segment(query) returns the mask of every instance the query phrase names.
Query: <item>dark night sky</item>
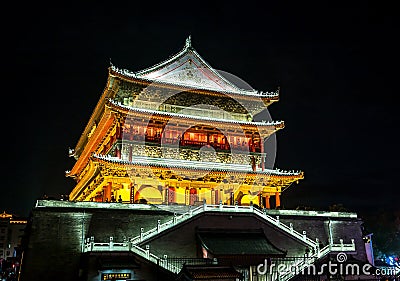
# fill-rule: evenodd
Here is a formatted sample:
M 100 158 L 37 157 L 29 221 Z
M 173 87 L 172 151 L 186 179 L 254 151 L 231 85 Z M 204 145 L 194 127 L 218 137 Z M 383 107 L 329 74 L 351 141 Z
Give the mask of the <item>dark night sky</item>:
M 291 2 L 269 1 L 263 6 L 248 2 L 216 2 L 211 5 L 197 1 L 193 4 L 158 4 L 154 3 L 126 6 L 111 1 L 106 5 L 44 5 L 34 2 L 9 9 L 12 18 L 3 23 L 2 103 L 3 113 L 3 175 L 0 190 L 0 210 L 26 216 L 37 199 L 44 194 L 56 197 L 70 192 L 75 182 L 63 174 L 72 168 L 74 160 L 68 157 L 68 148 L 75 146 L 105 86 L 110 57 L 116 66 L 136 71 L 160 62 L 181 49 L 187 36 L 191 34 L 193 47 L 213 67 L 236 75 L 258 90 L 269 91 L 281 86 L 281 100 L 268 108 L 274 120 L 284 120 L 286 127 L 277 133 L 278 145 L 276 167 L 283 169 L 299 169 L 305 171 L 305 179 L 283 193 L 282 202 L 287 209 L 302 205 L 325 209 L 332 204 L 341 203 L 351 211 L 363 211 L 367 209 L 398 208 L 399 189 L 398 176 L 398 89 L 398 46 L 394 7 L 380 2 L 356 1 L 295 1 Z

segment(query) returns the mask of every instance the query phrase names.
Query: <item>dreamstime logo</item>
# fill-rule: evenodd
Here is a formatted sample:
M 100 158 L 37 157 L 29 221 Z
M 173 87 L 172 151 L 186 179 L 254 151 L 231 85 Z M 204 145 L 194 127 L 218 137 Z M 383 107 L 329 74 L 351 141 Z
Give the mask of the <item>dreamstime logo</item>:
M 178 85 L 188 86 L 188 90 L 177 90 L 173 86 L 167 89 L 161 89 L 158 83 L 152 83 L 142 89 L 135 99 L 126 98 L 117 102 L 128 112 L 123 123 L 122 142 L 119 148 L 122 160 L 129 160 L 126 166 L 126 171 L 133 182 L 141 182 L 141 186 L 136 187 L 142 198 L 149 199 L 145 196 L 154 196 L 154 190 L 165 184 L 165 179 L 176 179 L 181 182 L 198 182 L 198 186 L 212 180 L 214 190 L 223 190 L 222 184 L 232 184 L 233 191 L 226 196 L 232 196 L 237 188 L 245 183 L 253 187 L 259 186 L 249 190 L 254 194 L 259 193 L 260 178 L 257 173 L 251 177 L 245 176 L 238 177 L 236 169 L 260 165 L 261 158 L 253 155 L 249 148 L 254 146 L 254 134 L 249 134 L 250 131 L 257 133 L 257 141 L 268 139 L 264 146 L 264 152 L 269 156 L 264 163 L 266 169 L 272 169 L 275 161 L 276 149 L 275 125 L 267 109 L 264 98 L 273 93 L 259 93 L 251 88 L 246 82 L 231 74 L 221 71 L 217 72 L 227 81 L 213 81 L 192 73 L 191 69 L 186 69 L 179 71 L 173 71 L 170 77 L 164 74 L 163 81 L 176 81 Z M 238 94 L 239 89 L 223 90 L 212 98 L 195 92 L 205 89 L 218 92 L 218 83 L 226 85 L 239 85 L 242 89 L 246 89 L 242 95 Z M 145 187 L 154 189 L 152 193 L 145 193 Z M 201 73 L 207 73 L 208 69 L 196 69 Z M 130 163 L 141 164 L 141 168 L 136 167 Z M 242 164 L 234 168 L 229 164 Z M 259 116 L 256 121 L 252 119 L 255 115 Z M 248 146 L 251 141 L 253 146 Z M 268 181 L 264 176 L 264 182 Z
M 340 263 L 342 263 L 346 261 L 347 259 L 347 255 L 345 253 L 341 252 L 336 255 L 336 260 Z
M 315 263 L 315 258 L 308 258 L 300 259 L 290 264 L 288 263 L 280 263 L 278 264 L 265 260 L 264 263 L 257 266 L 257 273 L 260 275 L 273 274 L 277 274 L 282 277 L 292 275 L 319 275 L 317 276 L 326 275 L 342 275 L 359 276 L 360 274 L 365 275 L 388 276 L 394 276 L 400 272 L 400 268 L 375 268 L 371 265 L 367 263 L 364 264 L 345 262 L 348 261 L 348 257 L 345 252 L 341 252 L 336 255 L 336 261 L 327 261 L 329 262 L 317 266 Z

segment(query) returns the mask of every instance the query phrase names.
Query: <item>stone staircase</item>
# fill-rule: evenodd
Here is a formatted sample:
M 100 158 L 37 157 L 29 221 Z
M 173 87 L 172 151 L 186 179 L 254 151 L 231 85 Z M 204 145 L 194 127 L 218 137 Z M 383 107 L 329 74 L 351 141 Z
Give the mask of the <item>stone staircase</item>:
M 178 273 L 182 269 L 175 265 L 169 264 L 167 256 L 159 257 L 151 253 L 149 248 L 143 248 L 138 245 L 157 235 L 190 219 L 199 214 L 207 212 L 244 213 L 252 213 L 256 215 L 290 236 L 304 243 L 313 249 L 312 254 L 307 259 L 294 261 L 293 263 L 287 265 L 287 267 L 296 268 L 295 272 L 291 270 L 279 273 L 276 280 L 285 281 L 289 280 L 305 269 L 316 261 L 322 258 L 331 252 L 344 252 L 355 251 L 354 239 L 351 244 L 344 244 L 342 239 L 339 244 L 330 244 L 319 250 L 318 242 L 308 238 L 305 231 L 301 233 L 295 230 L 292 224 L 287 225 L 279 221 L 279 216 L 273 217 L 267 214 L 265 209 L 262 211 L 252 206 L 224 205 L 223 204 L 215 205 L 211 205 L 203 204 L 184 213 L 180 214 L 175 213 L 172 219 L 164 223 L 157 221 L 157 226 L 146 231 L 142 228 L 138 236 L 122 242 L 114 242 L 112 236 L 108 242 L 94 242 L 94 237 L 86 238 L 82 245 L 82 252 L 105 251 L 131 251 L 145 259 L 174 273 Z

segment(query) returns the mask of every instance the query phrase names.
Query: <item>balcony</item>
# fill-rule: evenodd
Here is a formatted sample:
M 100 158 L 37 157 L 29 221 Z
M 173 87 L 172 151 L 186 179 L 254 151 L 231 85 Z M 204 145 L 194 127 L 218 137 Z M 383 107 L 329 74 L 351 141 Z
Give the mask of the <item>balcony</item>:
M 197 116 L 228 120 L 235 120 L 239 121 L 252 122 L 252 116 L 249 114 L 242 114 L 213 109 L 206 109 L 195 107 L 187 107 L 169 104 L 162 104 L 155 102 L 145 101 L 141 100 L 129 101 L 129 99 L 124 99 L 123 105 L 132 107 L 152 110 L 157 111 L 175 113 L 180 113 L 191 116 Z

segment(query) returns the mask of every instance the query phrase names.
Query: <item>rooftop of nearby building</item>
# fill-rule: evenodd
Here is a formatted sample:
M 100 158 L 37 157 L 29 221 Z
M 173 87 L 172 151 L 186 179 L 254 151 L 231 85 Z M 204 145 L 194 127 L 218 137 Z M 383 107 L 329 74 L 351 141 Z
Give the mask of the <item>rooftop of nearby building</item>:
M 9 214 L 4 211 L 2 211 L 4 212 L 0 214 L 0 219 L 9 219 L 13 217 L 13 215 L 11 214 Z
M 10 224 L 26 224 L 27 222 L 28 221 L 24 218 L 22 218 L 14 214 L 10 214 L 5 212 L 7 211 L 3 211 L 3 213 L 0 213 L 0 220 L 4 220 L 9 221 Z

